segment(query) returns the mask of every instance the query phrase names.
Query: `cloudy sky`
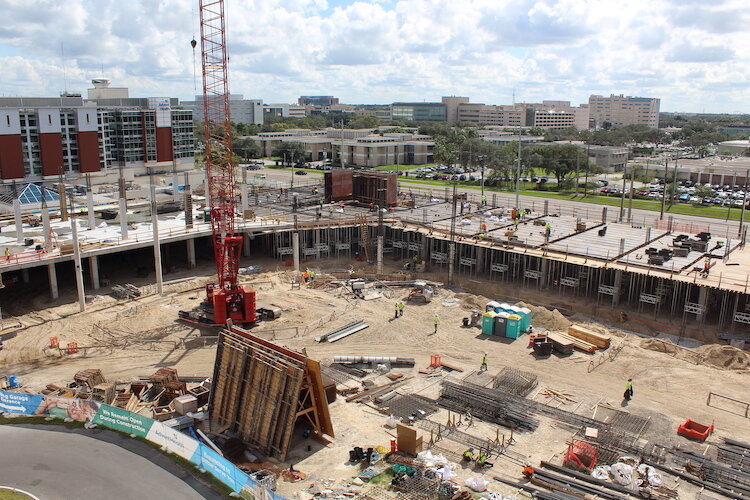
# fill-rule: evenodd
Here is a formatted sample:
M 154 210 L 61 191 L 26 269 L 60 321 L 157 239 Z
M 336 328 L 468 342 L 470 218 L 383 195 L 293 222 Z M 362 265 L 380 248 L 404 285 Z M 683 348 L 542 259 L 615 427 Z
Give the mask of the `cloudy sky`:
M 515 91 L 516 101 L 569 100 L 576 104 L 588 101 L 589 94 L 622 94 L 662 98 L 662 111 L 750 113 L 750 10 L 743 0 L 227 0 L 231 91 L 268 102 L 295 102 L 299 95 L 336 95 L 345 103 L 389 103 L 402 100 L 435 101 L 443 95 L 468 95 L 474 103 L 509 104 Z M 108 76 L 114 86 L 129 86 L 132 96 L 175 96 L 189 100 L 200 85 L 200 44 L 194 57 L 189 41 L 199 37 L 197 0 L 0 0 L 0 96 L 53 96 L 64 90 L 85 92 L 93 77 Z

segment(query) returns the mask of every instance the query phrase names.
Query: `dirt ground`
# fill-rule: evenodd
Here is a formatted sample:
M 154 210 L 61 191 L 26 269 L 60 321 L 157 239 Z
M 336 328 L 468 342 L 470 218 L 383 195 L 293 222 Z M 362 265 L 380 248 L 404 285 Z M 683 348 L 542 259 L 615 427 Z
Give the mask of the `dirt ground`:
M 520 297 L 500 285 L 474 280 L 459 281 L 454 291 L 440 287 L 432 303 L 420 305 L 407 304 L 403 317 L 393 320 L 393 302 L 406 297 L 407 288 L 392 288 L 384 298 L 352 301 L 341 288 L 291 290 L 291 272 L 271 260 L 262 262 L 268 272 L 244 278 L 256 286 L 259 302 L 272 303 L 283 308 L 282 318 L 258 327 L 259 335 L 296 350 L 306 349 L 307 355 L 324 362 L 336 355 L 360 355 L 414 357 L 415 369 L 392 369 L 413 378 L 398 391 L 437 398 L 442 378 L 462 376 L 479 369 L 483 352 L 488 352 L 490 376 L 508 366 L 535 373 L 539 380 L 538 392 L 548 388 L 572 395 L 562 407 L 590 417 L 597 411 L 606 411 L 605 403 L 652 420 L 642 439 L 700 451 L 704 449 L 675 435 L 677 425 L 688 418 L 717 427 L 709 442 L 718 442 L 725 436 L 750 442 L 750 422 L 729 405 L 721 409 L 705 405 L 709 391 L 750 402 L 750 371 L 742 368 L 745 352 L 721 352 L 705 346 L 695 352 L 653 341 L 597 323 L 588 326 L 612 335 L 614 345 L 623 347 L 612 361 L 607 354 L 576 353 L 571 356 L 539 359 L 531 354 L 526 337 L 514 340 L 481 335 L 478 329 L 462 328 L 462 319 L 491 299 L 507 302 Z M 34 298 L 17 317 L 25 326 L 14 339 L 8 340 L 0 354 L 0 374 L 18 375 L 27 389 L 40 391 L 47 383 L 67 384 L 79 369 L 100 368 L 108 379 L 126 382 L 138 376 L 147 376 L 163 365 L 175 367 L 181 376 L 211 376 L 216 346 L 200 337 L 200 331 L 175 321 L 178 310 L 191 308 L 203 298 L 202 286 L 212 268 L 205 266 L 169 278 L 194 277 L 166 287 L 163 297 L 154 294 L 128 301 L 118 301 L 108 296 L 95 296 L 82 314 L 71 295 L 70 302 L 45 309 L 45 298 Z M 347 464 L 349 450 L 354 447 L 387 446 L 395 431 L 385 428 L 386 417 L 367 405 L 347 402 L 341 397 L 330 406 L 336 437 L 325 448 L 310 440 L 296 442 L 287 462 L 308 475 L 302 483 L 280 483 L 278 493 L 290 497 L 314 484 L 337 485 L 356 492 L 358 487 L 347 485 L 359 469 Z M 542 423 L 536 432 L 515 434 L 514 454 L 537 462 L 561 457 L 573 430 L 541 418 Z M 564 329 L 570 321 L 578 322 L 576 315 L 567 318 L 535 305 L 528 294 L 523 297 L 535 310 L 534 328 Z M 313 339 L 357 319 L 365 320 L 370 327 L 334 343 L 318 343 Z M 444 360 L 465 370 L 432 378 L 416 373 L 429 364 L 431 354 L 440 354 Z M 500 456 L 486 476 L 501 475 L 519 480 L 521 464 Z M 509 433 L 508 429 L 476 421 L 460 430 L 486 439 Z M 63 355 L 57 350 L 48 348 L 50 337 L 58 337 L 61 346 L 73 341 L 86 348 L 76 355 Z M 635 397 L 626 407 L 620 405 L 626 379 L 633 377 Z M 316 269 L 347 269 L 352 262 L 315 261 Z M 568 299 L 564 308 L 586 319 L 591 311 Z M 492 481 L 488 490 L 510 495 L 514 488 Z M 446 424 L 449 415 L 443 409 L 429 419 Z M 458 467 L 460 482 L 478 472 Z M 433 334 L 432 318 L 436 313 L 443 319 L 437 333 Z M 439 445 L 459 454 L 463 451 L 444 439 Z M 540 401 L 561 405 L 534 391 L 531 396 Z M 356 271 L 373 272 L 374 268 L 356 263 Z M 426 275 L 428 279 L 443 281 L 444 275 Z

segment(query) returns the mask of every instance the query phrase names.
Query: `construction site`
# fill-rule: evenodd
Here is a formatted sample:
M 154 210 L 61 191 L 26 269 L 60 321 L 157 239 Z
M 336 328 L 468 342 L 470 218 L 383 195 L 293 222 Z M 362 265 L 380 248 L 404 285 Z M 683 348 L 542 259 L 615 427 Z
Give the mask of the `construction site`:
M 142 439 L 208 473 L 235 497 L 280 499 L 501 499 L 750 498 L 750 351 L 750 253 L 745 225 L 640 215 L 591 205 L 562 206 L 541 198 L 527 203 L 509 195 L 464 192 L 456 186 L 418 189 L 399 184 L 397 174 L 337 170 L 305 183 L 253 182 L 233 161 L 223 2 L 200 2 L 204 118 L 205 168 L 186 174 L 181 191 L 176 177 L 153 175 L 139 185 L 88 185 L 84 201 L 69 195 L 61 177 L 57 202 L 48 202 L 42 186 L 39 207 L 24 210 L 15 198 L 12 213 L 0 218 L 0 415 L 6 424 L 23 415 L 81 423 L 87 429 L 101 427 Z

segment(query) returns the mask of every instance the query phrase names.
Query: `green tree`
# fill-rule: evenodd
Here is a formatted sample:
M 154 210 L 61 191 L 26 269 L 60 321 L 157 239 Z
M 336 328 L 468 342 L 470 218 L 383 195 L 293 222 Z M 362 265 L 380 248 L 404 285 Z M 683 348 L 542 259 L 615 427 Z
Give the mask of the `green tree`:
M 272 150 L 272 155 L 277 157 L 286 159 L 285 165 L 291 166 L 298 161 L 305 161 L 308 156 L 303 143 L 294 141 L 290 141 L 288 142 L 282 142 Z
M 259 158 L 261 155 L 261 149 L 256 141 L 249 137 L 239 137 L 233 141 L 233 148 L 235 153 L 242 159 Z
M 713 198 L 716 192 L 708 186 L 700 186 L 696 187 L 694 194 L 697 197 L 703 200 Z
M 359 129 L 366 129 L 377 128 L 379 125 L 379 119 L 375 116 L 358 116 L 348 122 L 348 128 Z

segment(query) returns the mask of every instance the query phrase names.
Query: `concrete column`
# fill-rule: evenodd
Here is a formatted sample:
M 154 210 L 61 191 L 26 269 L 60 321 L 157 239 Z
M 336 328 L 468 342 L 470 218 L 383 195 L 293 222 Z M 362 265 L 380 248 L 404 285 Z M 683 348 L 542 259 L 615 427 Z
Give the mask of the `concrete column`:
M 248 257 L 250 256 L 251 248 L 251 239 L 249 234 L 245 234 L 243 240 L 243 255 L 244 257 Z
M 16 234 L 18 243 L 23 243 L 24 239 L 23 230 L 23 224 L 22 219 L 20 202 L 18 199 L 14 199 L 13 202 L 14 217 L 16 230 Z
M 541 275 L 537 281 L 539 288 L 548 288 L 548 282 L 549 264 L 549 260 L 543 257 L 541 261 L 540 271 Z
M 240 186 L 241 194 L 241 206 L 243 214 L 243 218 L 244 218 L 244 214 L 246 210 L 248 210 L 249 206 L 248 193 L 248 188 L 247 184 L 243 184 Z
M 179 180 L 177 171 L 176 173 L 175 171 L 173 174 L 172 187 L 173 185 L 173 201 L 178 202 L 179 202 L 180 198 L 178 187 Z
M 318 249 L 318 245 L 319 245 L 321 241 L 320 235 L 320 231 L 321 230 L 317 229 L 314 232 L 314 244 L 316 248 L 316 258 L 320 259 L 320 252 Z
M 95 228 L 95 217 L 93 199 L 93 193 L 90 189 L 87 193 L 87 209 L 88 229 L 91 230 Z
M 607 207 L 603 207 L 602 210 L 602 222 L 605 223 L 607 222 Z
M 85 290 L 84 285 L 80 249 L 78 241 L 78 226 L 76 217 L 71 217 L 71 223 L 73 242 L 75 275 L 77 288 L 80 312 L 85 312 Z
M 292 232 L 292 239 L 293 259 L 295 272 L 298 273 L 300 272 L 300 253 L 299 236 L 299 232 Z
M 477 245 L 476 250 L 476 261 L 477 261 L 475 269 L 478 272 L 482 272 L 484 269 L 484 262 L 485 248 Z
M 615 271 L 614 292 L 612 299 L 613 305 L 618 305 L 620 300 L 623 272 L 623 271 L 619 269 Z
M 186 239 L 187 250 L 187 254 L 188 268 L 192 269 L 196 267 L 195 239 Z
M 422 250 L 421 255 L 421 260 L 426 261 L 424 262 L 429 262 L 430 252 L 430 240 L 426 234 L 420 234 L 421 242 L 421 246 Z
M 100 287 L 99 275 L 98 258 L 97 256 L 89 256 L 89 266 L 91 285 L 94 290 L 98 290 Z
M 121 232 L 121 240 L 128 240 L 128 234 L 127 211 L 127 200 L 124 198 L 120 198 L 119 201 L 120 226 Z
M 618 255 L 622 255 L 624 253 L 625 249 L 625 238 L 620 238 L 619 251 Z
M 51 236 L 51 231 L 50 216 L 48 207 L 44 206 L 42 209 L 42 221 L 44 236 L 45 248 L 48 252 L 52 250 L 52 246 L 53 244 Z
M 651 237 L 651 227 L 646 227 L 646 233 L 645 242 L 646 242 L 650 241 Z
M 705 311 L 707 307 L 708 295 L 709 287 L 700 286 L 699 289 L 699 296 L 698 303 L 703 307 L 704 313 L 696 315 L 696 319 L 699 321 L 703 321 L 705 315 Z
M 383 271 L 383 252 L 384 236 L 377 236 L 377 273 L 382 275 Z
M 549 202 L 548 200 L 544 200 L 544 211 L 543 215 L 546 216 L 547 216 L 549 212 L 548 213 Z
M 29 272 L 28 268 L 25 268 L 21 270 L 22 283 L 29 283 L 30 281 Z
M 51 262 L 48 266 L 48 277 L 50 288 L 50 294 L 52 299 L 55 300 L 59 298 L 58 284 L 57 280 L 56 271 L 56 264 Z
M 157 292 L 159 295 L 163 294 L 163 276 L 161 256 L 158 226 L 158 217 L 155 208 L 156 204 L 154 200 L 152 203 L 152 217 L 153 241 L 155 265 Z M 151 191 L 152 197 L 155 196 L 153 186 Z
M 448 258 L 449 258 L 448 281 L 448 285 L 453 285 L 454 264 L 455 258 L 455 243 L 449 243 L 449 253 Z

